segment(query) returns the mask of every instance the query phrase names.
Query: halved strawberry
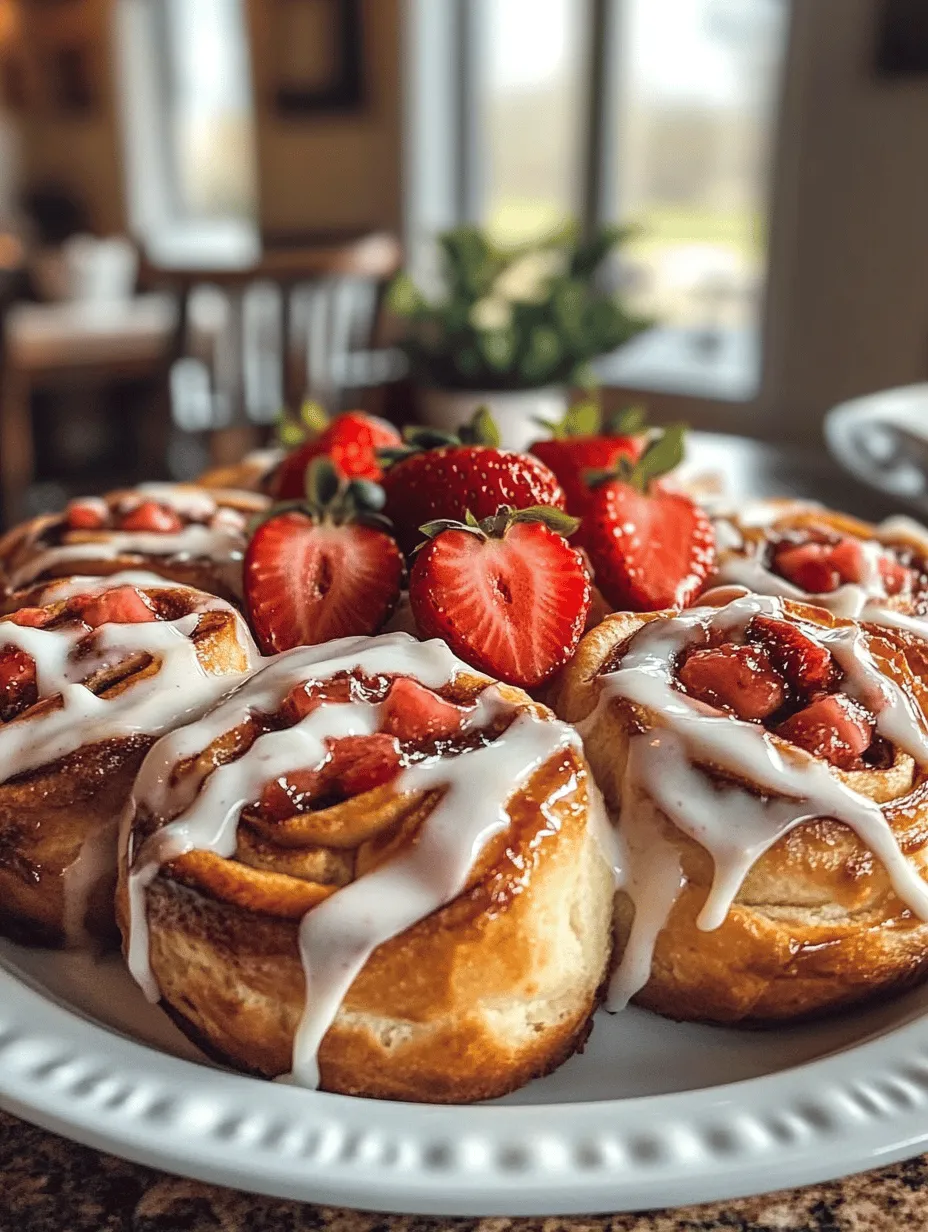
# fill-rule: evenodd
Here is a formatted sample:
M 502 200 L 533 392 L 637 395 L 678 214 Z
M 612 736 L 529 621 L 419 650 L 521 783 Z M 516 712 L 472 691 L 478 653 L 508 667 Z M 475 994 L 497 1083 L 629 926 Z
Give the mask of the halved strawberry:
M 783 706 L 787 694 L 786 683 L 774 670 L 766 651 L 761 647 L 727 643 L 714 648 L 698 650 L 690 654 L 679 669 L 678 677 L 688 694 L 713 707 L 729 711 L 741 719 L 752 721 L 763 720 Z
M 65 521 L 70 530 L 91 530 L 100 529 L 106 526 L 108 519 L 108 511 L 104 502 L 96 498 L 90 498 L 70 502 L 65 512 Z
M 94 596 L 78 596 L 69 603 L 69 610 L 93 629 L 107 623 L 122 624 L 134 624 L 155 622 L 158 617 L 146 598 L 134 586 L 117 586 Z
M 765 648 L 773 665 L 799 697 L 834 687 L 840 674 L 829 651 L 806 635 L 794 624 L 761 614 L 753 617 L 746 631 L 747 640 Z
M 395 737 L 402 743 L 416 744 L 450 739 L 460 731 L 469 710 L 444 699 L 430 689 L 410 678 L 400 677 L 393 681 L 383 704 L 382 729 Z
M 410 575 L 409 600 L 416 624 L 422 636 L 443 638 L 457 655 L 476 668 L 503 681 L 527 687 L 540 685 L 571 658 L 583 632 L 591 601 L 591 580 L 582 554 L 562 537 L 576 528 L 576 521 L 558 511 L 540 507 L 516 512 L 506 508 L 479 524 L 470 519 L 467 525 L 442 521 L 422 526 L 422 531 L 432 539 L 417 555 Z
M 614 469 L 621 456 L 636 462 L 645 448 L 644 415 L 642 408 L 630 408 L 603 424 L 600 409 L 595 403 L 589 402 L 571 408 L 562 421 L 546 425 L 552 433 L 551 439 L 539 440 L 530 446 L 530 453 L 539 458 L 555 475 L 565 494 L 567 511 L 578 518 L 584 515 L 592 497 L 592 492 L 586 477 L 587 473 Z
M 145 500 L 122 516 L 119 521 L 119 529 L 125 531 L 163 533 L 167 534 L 178 533 L 183 527 L 183 523 L 176 511 L 153 500 Z
M 427 429 L 406 431 L 407 451 L 393 450 L 381 483 L 386 494 L 385 512 L 392 521 L 398 542 L 408 555 L 421 543 L 420 526 L 439 518 L 462 521 L 468 512 L 478 521 L 493 516 L 502 505 L 520 509 L 541 505 L 564 509 L 565 497 L 556 477 L 539 458 L 500 449 L 498 432 L 487 411 L 477 411 L 470 425 L 457 437 Z
M 32 705 L 38 700 L 37 691 L 36 668 L 33 659 L 26 652 L 9 644 L 0 648 L 0 721 L 7 722 Z
M 244 563 L 245 606 L 255 636 L 264 653 L 274 653 L 300 645 L 318 644 L 338 637 L 377 632 L 399 599 L 404 560 L 393 538 L 376 524 L 373 507 L 383 496 L 377 486 L 356 480 L 346 484 L 338 477 L 329 459 L 318 458 L 311 463 L 309 484 L 313 497 L 304 505 L 273 510 L 256 531 L 247 548 Z
M 874 720 L 863 706 L 844 694 L 836 693 L 819 698 L 781 724 L 776 730 L 776 734 L 804 749 L 814 756 L 822 757 L 838 768 L 849 770 L 860 768 L 860 757 L 869 747 L 873 739 Z
M 595 486 L 583 524 L 583 542 L 593 564 L 596 585 L 615 609 L 647 612 L 688 605 L 698 595 L 715 566 L 715 539 L 712 524 L 705 511 L 687 496 L 655 487 L 654 480 L 679 464 L 683 450 L 683 429 L 669 428 L 649 445 L 639 461 L 632 465 L 621 459 L 618 471 L 591 477 Z
M 376 481 L 381 478 L 382 470 L 377 458 L 377 450 L 400 446 L 403 442 L 397 430 L 386 421 L 359 411 L 341 414 L 310 439 L 301 444 L 284 458 L 273 479 L 272 487 L 274 496 L 281 500 L 303 498 L 306 490 L 306 472 L 310 462 L 316 457 L 325 455 L 331 459 L 338 473 L 345 478 L 358 478 Z M 321 426 L 322 417 L 314 417 L 310 426 Z
M 772 563 L 774 571 L 807 593 L 814 594 L 832 593 L 841 583 L 841 573 L 831 559 L 832 545 L 817 543 L 807 543 L 783 548 L 774 552 Z

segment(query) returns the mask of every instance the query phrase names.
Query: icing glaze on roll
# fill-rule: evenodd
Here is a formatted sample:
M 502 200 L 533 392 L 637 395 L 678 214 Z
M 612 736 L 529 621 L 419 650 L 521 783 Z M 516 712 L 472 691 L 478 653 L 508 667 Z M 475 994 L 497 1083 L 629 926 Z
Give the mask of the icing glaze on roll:
M 292 1080 L 308 1086 L 318 1085 L 317 1051 L 351 984 L 375 949 L 459 896 L 488 841 L 509 829 L 508 801 L 551 756 L 580 746 L 574 729 L 506 699 L 495 684 L 487 684 L 468 711 L 460 735 L 479 734 L 492 725 L 507 724 L 501 735 L 408 763 L 389 784 L 397 796 L 437 795 L 414 841 L 311 908 L 302 919 L 298 941 L 308 992 L 294 1043 Z M 150 966 L 145 894 L 162 865 L 192 851 L 208 851 L 229 859 L 236 851 L 241 810 L 259 799 L 264 785 L 292 772 L 319 769 L 328 757 L 327 740 L 370 735 L 379 731 L 383 702 L 323 701 L 291 727 L 263 732 L 240 757 L 207 770 L 204 780 L 190 774 L 172 778 L 172 769 L 201 753 L 224 734 L 248 722 L 251 714 L 276 712 L 291 689 L 309 682 L 325 682 L 340 673 L 359 673 L 377 677 L 409 677 L 434 690 L 453 683 L 457 676 L 474 674 L 442 641 L 419 642 L 400 632 L 378 637 L 345 638 L 319 647 L 300 648 L 278 656 L 199 721 L 164 738 L 150 752 L 137 779 L 135 807 L 170 820 L 129 856 L 129 962 L 131 972 L 151 1000 L 160 995 Z
M 714 880 L 696 925 L 710 931 L 722 924 L 746 875 L 757 859 L 795 826 L 818 817 L 830 817 L 849 826 L 882 862 L 899 898 L 917 915 L 928 921 L 928 887 L 908 863 L 880 806 L 838 779 L 823 761 L 775 738 L 760 725 L 710 709 L 681 690 L 674 682 L 675 664 L 687 648 L 743 632 L 756 615 L 784 619 L 783 605 L 777 598 L 751 595 L 737 599 L 721 609 L 699 608 L 643 625 L 634 635 L 616 671 L 602 674 L 601 707 L 617 697 L 656 716 L 653 728 L 631 735 L 619 826 L 624 855 L 620 881 L 635 905 L 636 915 L 629 943 L 610 989 L 609 1008 L 619 1008 L 647 982 L 652 948 L 683 882 L 679 858 L 654 824 L 642 819 L 641 799 L 650 800 L 682 831 L 706 848 L 714 862 Z M 928 729 L 904 689 L 881 673 L 868 648 L 863 630 L 845 624 L 831 628 L 801 624 L 803 635 L 827 649 L 842 671 L 841 691 L 874 714 L 876 732 L 920 767 L 928 765 Z M 719 780 L 704 771 L 703 765 L 732 778 Z M 583 729 L 596 723 L 595 711 Z

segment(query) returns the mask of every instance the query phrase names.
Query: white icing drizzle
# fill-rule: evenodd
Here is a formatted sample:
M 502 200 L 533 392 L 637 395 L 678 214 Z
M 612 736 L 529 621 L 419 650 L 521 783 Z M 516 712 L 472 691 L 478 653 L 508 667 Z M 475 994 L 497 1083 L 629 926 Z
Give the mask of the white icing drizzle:
M 75 575 L 65 578 L 53 579 L 42 585 L 36 597 L 36 602 L 42 606 L 69 599 L 79 595 L 95 595 L 122 585 L 128 585 L 151 590 L 172 590 L 200 596 L 201 604 L 192 610 L 202 610 L 202 605 L 210 602 L 211 597 L 194 589 L 168 580 L 157 574 L 143 570 L 124 570 L 108 576 Z
M 27 715 L 0 726 L 0 782 L 50 763 L 90 743 L 141 733 L 155 735 L 197 716 L 233 685 L 235 677 L 210 675 L 200 664 L 191 637 L 204 611 L 224 611 L 233 616 L 239 642 L 253 663 L 257 653 L 243 620 L 227 602 L 204 595 L 194 611 L 176 620 L 134 624 L 105 624 L 92 632 L 79 622 L 51 630 L 19 625 L 10 620 L 0 621 L 0 646 L 16 646 L 34 659 L 39 699 L 61 698 L 62 706 L 37 715 Z M 146 653 L 159 663 L 159 671 L 136 681 L 111 698 L 97 697 L 82 682 L 102 668 L 116 665 L 137 653 Z M 73 655 L 81 643 L 80 657 Z
M 580 745 L 576 734 L 568 725 L 517 709 L 491 684 L 480 696 L 464 728 L 481 729 L 503 711 L 516 716 L 502 737 L 487 745 L 443 757 L 430 757 L 403 770 L 394 784 L 398 794 L 443 790 L 413 845 L 335 893 L 307 913 L 300 926 L 300 950 L 307 986 L 306 1005 L 294 1042 L 292 1080 L 307 1086 L 318 1086 L 317 1051 L 354 979 L 375 949 L 456 897 L 466 885 L 472 866 L 489 840 L 509 827 L 507 804 L 514 792 L 557 751 Z M 227 858 L 234 854 L 241 808 L 259 798 L 263 785 L 292 770 L 317 768 L 325 761 L 327 739 L 378 731 L 381 705 L 368 703 L 325 703 L 288 730 L 264 733 L 239 759 L 215 768 L 197 794 L 197 783 L 169 786 L 171 772 L 179 760 L 196 755 L 226 731 L 245 722 L 251 712 L 275 710 L 289 690 L 309 680 L 324 680 L 342 671 L 409 676 L 436 690 L 469 670 L 441 641 L 420 642 L 397 632 L 373 638 L 345 638 L 322 647 L 302 648 L 279 656 L 200 721 L 161 740 L 148 754 L 136 785 L 137 803 L 174 820 L 153 835 L 137 855 L 129 876 L 130 926 L 129 969 L 151 1000 L 160 995 L 149 964 L 145 893 L 162 864 L 191 850 L 209 850 Z
M 620 1006 L 646 982 L 653 945 L 666 914 L 655 928 L 656 902 L 669 911 L 676 895 L 670 893 L 677 871 L 667 869 L 650 844 L 666 842 L 638 798 L 644 796 L 711 854 L 715 870 L 712 886 L 696 924 L 703 930 L 717 929 L 724 920 L 747 872 L 760 856 L 796 825 L 816 817 L 830 817 L 849 826 L 883 863 L 898 896 L 920 917 L 928 920 L 928 887 L 903 856 L 881 807 L 841 782 L 824 763 L 797 749 L 780 746 L 761 726 L 724 715 L 711 715 L 673 684 L 673 672 L 677 655 L 706 629 L 729 635 L 743 630 L 756 613 L 783 619 L 782 603 L 776 598 L 750 595 L 737 599 L 722 609 L 698 608 L 641 627 L 616 671 L 603 676 L 600 706 L 619 696 L 657 716 L 660 727 L 632 738 L 623 789 L 623 828 L 634 808 L 636 822 L 651 832 L 627 837 L 623 885 L 637 906 L 644 903 L 648 916 L 632 935 L 610 990 L 610 1006 Z M 804 624 L 803 632 L 828 648 L 845 674 L 841 689 L 873 710 L 877 731 L 921 765 L 928 765 L 928 731 L 903 689 L 882 675 L 865 645 L 862 631 L 850 625 L 829 629 Z M 763 798 L 737 784 L 716 782 L 701 766 L 710 766 L 754 785 Z

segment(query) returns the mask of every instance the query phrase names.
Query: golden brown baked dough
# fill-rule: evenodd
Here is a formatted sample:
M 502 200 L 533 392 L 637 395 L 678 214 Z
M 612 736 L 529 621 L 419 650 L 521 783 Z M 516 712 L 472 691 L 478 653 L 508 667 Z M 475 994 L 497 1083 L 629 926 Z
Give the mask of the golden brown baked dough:
M 138 570 L 239 603 L 242 596 L 241 570 L 248 520 L 268 506 L 268 497 L 238 490 L 205 489 L 188 484 L 152 484 L 73 502 L 64 513 L 39 516 L 0 536 L 0 612 L 14 611 L 23 604 L 25 594 L 36 585 L 55 578 L 79 576 L 104 576 Z M 144 504 L 159 506 L 180 524 L 174 531 L 121 530 L 120 522 Z M 97 512 L 102 525 L 85 527 L 69 525 L 69 511 L 74 507 Z
M 217 695 L 216 680 L 246 670 L 254 649 L 238 614 L 222 600 L 182 587 L 118 588 L 119 596 L 134 589 L 135 601 L 157 612 L 157 623 L 88 625 L 79 620 L 82 596 L 61 594 L 69 589 L 64 581 L 55 587 L 61 597 L 48 605 L 0 619 L 0 930 L 20 940 L 55 946 L 115 941 L 114 905 L 117 824 L 141 761 L 159 734 L 194 714 Z M 80 581 L 98 599 L 107 590 L 106 583 Z M 13 653 L 22 671 L 3 670 Z M 71 691 L 65 702 L 59 688 L 65 682 Z
M 121 867 L 118 916 L 131 969 L 178 1024 L 208 1051 L 241 1068 L 273 1078 L 298 1066 L 295 1036 L 302 1013 L 317 1014 L 325 953 L 309 948 L 309 995 L 300 946 L 301 929 L 318 927 L 320 907 L 339 910 L 330 946 L 344 945 L 344 921 L 368 939 L 359 973 L 322 1019 L 318 1063 L 323 1089 L 382 1098 L 462 1102 L 498 1096 L 555 1067 L 585 1041 L 611 947 L 612 877 L 594 829 L 587 768 L 574 734 L 519 690 L 476 676 L 439 643 L 420 645 L 403 633 L 351 640 L 351 658 L 343 658 L 347 640 L 278 657 L 201 725 L 203 738 L 185 731 L 182 752 L 170 738 L 154 748 L 140 776 L 127 858 L 147 889 L 147 936 L 137 933 L 146 906 L 131 915 L 129 866 Z M 287 816 L 267 814 L 266 795 L 280 779 L 258 788 L 263 773 L 227 798 L 252 802 L 239 812 L 234 857 L 202 849 L 203 827 L 224 791 L 218 776 L 244 774 L 257 740 L 273 760 L 277 730 L 292 735 L 289 691 L 316 693 L 382 707 L 379 721 L 393 732 L 392 690 L 420 675 L 439 697 L 473 715 L 455 736 L 401 738 L 403 773 L 436 773 L 430 790 L 392 778 L 372 788 L 325 780 Z M 382 904 L 395 902 L 393 875 L 419 850 L 426 854 L 450 816 L 451 825 L 417 876 L 427 898 L 406 929 L 376 934 Z M 447 861 L 449 834 L 478 832 L 497 818 L 498 826 L 474 862 L 461 865 L 464 888 L 448 897 L 431 882 Z M 187 830 L 184 842 L 149 855 L 175 815 Z M 176 768 L 171 803 L 151 806 L 167 768 Z M 339 704 L 314 710 L 307 722 L 328 724 Z M 219 791 L 199 818 L 190 812 L 212 790 Z M 542 750 L 536 767 L 526 759 L 528 749 Z M 506 786 L 494 796 L 493 775 Z M 349 897 L 360 890 L 367 907 Z
M 709 822 L 701 841 L 681 828 L 655 800 L 675 767 L 653 762 L 664 784 L 628 771 L 631 741 L 665 740 L 675 721 L 666 707 L 656 709 L 609 690 L 608 675 L 621 667 L 637 632 L 653 621 L 666 627 L 675 612 L 647 615 L 615 614 L 586 636 L 564 677 L 554 708 L 563 719 L 581 725 L 589 761 L 621 833 L 637 843 L 639 869 L 644 851 L 672 878 L 671 861 L 679 859 L 682 887 L 668 915 L 656 906 L 658 891 L 638 898 L 658 913 L 653 960 L 647 977 L 647 941 L 639 954 L 625 953 L 626 971 L 644 960 L 637 1003 L 676 1019 L 755 1024 L 795 1019 L 847 1006 L 913 983 L 928 974 L 928 927 L 896 890 L 886 866 L 849 825 L 825 815 L 796 825 L 748 866 L 720 926 L 706 932 L 696 925 L 719 867 L 708 847 L 723 851 L 726 836 L 737 846 L 761 796 L 777 798 L 750 774 L 689 753 L 699 779 L 684 778 L 683 798 L 672 805 L 686 815 L 695 790 L 744 789 L 729 806 L 718 793 L 720 817 L 728 807 L 728 821 Z M 878 805 L 909 870 L 928 878 L 928 789 L 923 762 L 882 738 L 873 762 L 846 771 L 828 764 L 829 776 Z M 903 632 L 869 626 L 861 630 L 861 642 L 882 675 L 902 687 L 913 706 L 913 722 L 924 724 L 928 645 Z M 775 605 L 774 616 L 808 632 L 859 628 L 818 608 L 775 600 L 758 601 Z M 617 951 L 625 951 L 636 910 L 628 891 L 618 894 Z M 807 761 L 810 755 L 769 731 L 765 739 L 789 766 Z

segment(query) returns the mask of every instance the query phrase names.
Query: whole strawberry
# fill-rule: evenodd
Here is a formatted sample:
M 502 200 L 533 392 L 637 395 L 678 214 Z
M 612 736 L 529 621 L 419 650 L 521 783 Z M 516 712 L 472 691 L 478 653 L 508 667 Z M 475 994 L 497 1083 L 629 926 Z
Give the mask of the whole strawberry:
M 615 467 L 620 456 L 635 461 L 640 457 L 646 442 L 643 430 L 645 418 L 644 409 L 636 407 L 628 408 L 612 418 L 604 425 L 600 409 L 594 402 L 586 402 L 570 408 L 562 421 L 544 424 L 552 434 L 550 439 L 539 440 L 530 446 L 530 453 L 542 460 L 556 476 L 565 494 L 567 511 L 578 518 L 584 516 L 592 495 L 586 476 L 586 472 L 609 470 Z
M 411 553 L 421 540 L 420 526 L 437 518 L 462 521 L 468 511 L 477 520 L 493 516 L 503 504 L 519 509 L 540 505 L 564 509 L 565 497 L 555 475 L 537 458 L 499 448 L 499 433 L 486 409 L 477 411 L 470 424 L 457 437 L 427 429 L 407 429 L 405 450 L 388 450 L 382 457 L 389 463 L 381 482 L 387 497 L 385 512 L 392 522 L 398 542 L 405 552 Z
M 315 457 L 328 456 L 332 461 L 338 474 L 347 479 L 355 478 L 378 481 L 382 473 L 377 457 L 377 450 L 401 444 L 401 438 L 395 429 L 387 422 L 359 411 L 346 412 L 330 422 L 320 408 L 310 404 L 304 411 L 302 425 L 290 425 L 310 436 L 286 456 L 275 473 L 271 484 L 273 497 L 280 500 L 300 499 L 305 492 L 307 466 Z
M 571 658 L 584 631 L 591 600 L 591 580 L 582 554 L 563 537 L 576 529 L 576 520 L 559 510 L 541 506 L 517 511 L 505 506 L 480 522 L 468 515 L 466 523 L 443 519 L 420 528 L 429 540 L 417 553 L 410 575 L 409 602 L 421 636 L 442 638 L 461 659 L 494 678 L 527 688 L 539 686 Z
M 375 633 L 387 619 L 399 598 L 404 569 L 403 557 L 378 510 L 384 498 L 379 486 L 362 480 L 343 481 L 328 458 L 316 458 L 309 467 L 306 502 L 291 501 L 272 508 L 253 534 L 244 559 L 245 609 L 255 637 L 264 653 L 271 654 L 298 646 L 318 644 L 338 637 Z
M 700 593 L 715 565 L 715 534 L 706 512 L 686 495 L 661 488 L 653 481 L 679 464 L 683 454 L 683 430 L 680 426 L 668 429 L 651 442 L 636 464 L 621 458 L 617 470 L 589 478 L 595 487 L 583 523 L 583 542 L 593 565 L 597 586 L 616 610 L 651 611 L 687 606 Z

